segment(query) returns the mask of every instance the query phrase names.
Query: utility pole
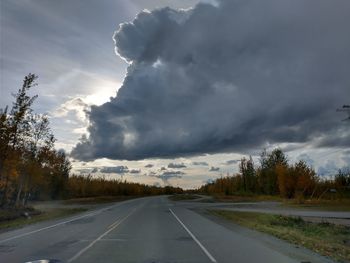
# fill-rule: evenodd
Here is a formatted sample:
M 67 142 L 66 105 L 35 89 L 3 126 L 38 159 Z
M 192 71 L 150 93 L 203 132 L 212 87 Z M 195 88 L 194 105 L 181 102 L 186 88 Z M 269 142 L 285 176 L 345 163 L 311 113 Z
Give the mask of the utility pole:
M 338 112 L 343 112 L 347 113 L 348 117 L 345 119 L 341 121 L 350 121 L 350 105 L 343 105 L 343 107 L 339 109 L 335 110 Z

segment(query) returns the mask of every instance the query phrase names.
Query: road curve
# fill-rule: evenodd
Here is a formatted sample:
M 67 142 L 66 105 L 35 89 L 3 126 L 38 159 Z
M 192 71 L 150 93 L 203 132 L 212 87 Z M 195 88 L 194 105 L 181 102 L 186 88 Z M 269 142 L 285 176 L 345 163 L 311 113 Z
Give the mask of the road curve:
M 243 232 L 232 229 L 194 211 L 196 204 L 192 207 L 175 202 L 170 202 L 166 196 L 134 199 L 114 204 L 110 206 L 80 214 L 80 215 L 64 219 L 45 222 L 29 226 L 16 230 L 0 234 L 0 262 L 21 263 L 44 259 L 57 260 L 53 262 L 79 262 L 88 263 L 92 262 L 151 263 L 174 263 L 195 262 L 202 263 L 211 262 L 224 263 L 233 262 L 237 263 L 246 262 L 272 263 L 307 262 L 332 262 L 328 259 L 321 257 L 305 249 L 300 249 L 279 240 L 265 236 L 261 239 L 256 235 L 247 235 Z

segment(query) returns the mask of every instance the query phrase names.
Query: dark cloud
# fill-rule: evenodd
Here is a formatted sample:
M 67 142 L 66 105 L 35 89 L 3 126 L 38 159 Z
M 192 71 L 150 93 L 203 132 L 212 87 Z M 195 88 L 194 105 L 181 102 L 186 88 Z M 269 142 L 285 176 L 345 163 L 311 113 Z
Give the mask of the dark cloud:
M 218 167 L 213 167 L 213 166 L 208 170 L 211 172 L 215 172 L 220 170 L 220 168 Z
M 167 168 L 165 167 L 161 167 L 160 170 L 163 171 L 167 170 Z
M 350 98 L 349 82 L 350 54 L 349 13 L 350 1 L 305 0 L 221 0 L 218 5 L 200 4 L 188 11 L 179 11 L 168 8 L 139 13 L 133 22 L 122 24 L 114 37 L 118 54 L 130 62 L 125 79 L 115 98 L 100 106 L 92 106 L 88 116 L 90 121 L 89 136 L 82 139 L 72 151 L 72 157 L 84 160 L 103 158 L 132 160 L 156 157 L 162 158 L 210 153 L 239 151 L 260 148 L 267 143 L 296 143 L 309 142 L 316 147 L 350 147 L 350 130 L 348 125 L 339 121 L 335 108 L 349 102 L 343 100 Z
M 186 168 L 186 165 L 182 163 L 169 163 L 168 166 L 168 168 L 173 168 L 177 169 L 182 168 Z
M 129 171 L 128 167 L 126 166 L 117 166 L 113 167 L 104 167 L 100 169 L 99 168 L 99 172 L 104 173 L 112 173 L 121 174 L 128 173 Z
M 156 177 L 162 180 L 164 184 L 169 184 L 169 179 L 176 178 L 182 178 L 183 175 L 185 175 L 185 173 L 181 171 L 164 171 L 164 172 L 155 176 Z
M 231 165 L 239 163 L 240 160 L 228 160 L 223 164 L 227 165 Z
M 137 174 L 141 173 L 141 170 L 139 169 L 132 169 L 128 171 L 130 172 L 129 173 L 133 174 Z
M 194 161 L 193 163 L 192 161 L 192 165 L 199 166 L 206 166 L 210 165 L 206 162 L 198 162 Z
M 151 168 L 155 165 L 151 164 L 147 164 L 146 166 L 145 164 L 145 168 Z
M 177 170 L 171 171 L 166 171 L 166 170 L 160 173 L 153 172 L 153 171 L 145 175 L 158 178 L 162 180 L 164 184 L 168 185 L 169 183 L 169 179 L 176 178 L 182 178 L 182 176 L 187 174 L 181 171 L 175 171 Z

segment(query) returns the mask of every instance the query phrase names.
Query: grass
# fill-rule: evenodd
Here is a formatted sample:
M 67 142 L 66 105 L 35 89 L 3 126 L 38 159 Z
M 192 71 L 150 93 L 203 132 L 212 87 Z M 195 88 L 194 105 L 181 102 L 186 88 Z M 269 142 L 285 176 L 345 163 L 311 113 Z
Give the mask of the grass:
M 96 197 L 90 197 L 78 198 L 68 199 L 63 201 L 63 204 L 67 205 L 76 204 L 100 204 L 112 202 L 118 202 L 127 200 L 132 199 L 137 197 L 133 196 L 98 196 Z
M 306 222 L 300 218 L 251 212 L 241 212 L 217 210 L 210 210 L 210 213 L 219 216 L 243 226 L 267 233 L 295 244 L 303 246 L 325 256 L 328 256 L 340 262 L 346 262 L 350 261 L 350 227 L 335 225 L 327 223 L 314 223 Z
M 33 209 L 31 213 L 28 213 L 28 216 L 26 216 L 21 212 L 19 215 L 18 211 L 13 210 L 13 211 L 4 210 L 0 210 L 0 231 L 6 231 L 10 229 L 16 228 L 35 223 L 47 220 L 60 218 L 86 211 L 86 208 L 58 208 L 56 209 L 49 209 L 45 211 L 39 211 Z
M 264 195 L 258 195 L 250 194 L 252 195 L 245 194 L 247 195 L 214 195 L 213 197 L 215 202 L 250 202 L 269 201 L 282 201 L 283 199 L 278 196 Z
M 200 196 L 199 195 L 191 194 L 178 194 L 176 195 L 169 196 L 169 199 L 173 201 L 192 200 L 194 200 L 200 198 Z
M 98 196 L 100 197 L 95 197 L 79 198 L 69 199 L 62 201 L 63 207 L 55 207 L 55 203 L 52 207 L 44 208 L 40 208 L 40 206 L 36 209 L 30 207 L 19 209 L 12 209 L 8 210 L 0 209 L 0 232 L 4 231 L 47 220 L 61 218 L 82 212 L 86 211 L 89 209 L 93 208 L 93 205 L 114 202 L 122 201 L 134 198 L 137 198 L 134 196 Z M 85 207 L 68 207 L 71 205 L 81 205 Z
M 337 200 L 306 200 L 302 202 L 302 203 L 297 200 L 286 200 L 283 202 L 283 206 L 284 206 L 292 208 L 298 208 L 312 210 L 333 211 L 339 211 L 343 212 L 346 211 L 350 211 L 350 199 L 341 199 Z

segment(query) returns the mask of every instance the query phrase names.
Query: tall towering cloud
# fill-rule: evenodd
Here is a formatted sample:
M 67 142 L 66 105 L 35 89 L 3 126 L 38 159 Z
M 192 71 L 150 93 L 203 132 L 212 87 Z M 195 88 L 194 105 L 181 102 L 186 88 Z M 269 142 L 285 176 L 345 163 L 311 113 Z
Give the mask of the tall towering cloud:
M 338 106 L 347 103 L 350 98 L 350 36 L 348 26 L 350 22 L 350 2 L 346 0 L 264 0 L 220 0 L 214 5 L 202 3 L 189 10 L 173 10 L 169 8 L 140 12 L 132 22 L 122 24 L 114 36 L 117 54 L 130 63 L 122 86 L 118 91 L 117 96 L 101 106 L 92 106 L 89 115 L 89 135 L 82 138 L 71 153 L 73 157 L 83 160 L 103 158 L 134 160 L 155 157 L 170 157 L 211 153 L 240 151 L 260 147 L 266 143 L 294 143 L 309 142 L 314 147 L 350 147 L 350 129 L 334 111 Z

